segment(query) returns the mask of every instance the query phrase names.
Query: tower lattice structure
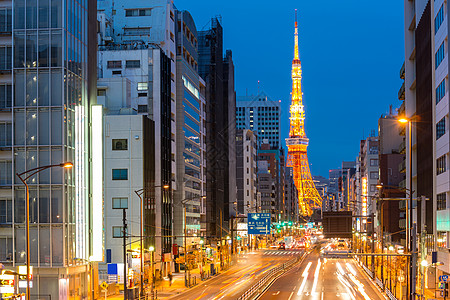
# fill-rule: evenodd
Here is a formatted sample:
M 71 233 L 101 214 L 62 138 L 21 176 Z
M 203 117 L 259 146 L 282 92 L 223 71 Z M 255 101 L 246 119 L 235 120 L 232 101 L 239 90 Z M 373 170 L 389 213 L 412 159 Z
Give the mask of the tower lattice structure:
M 305 123 L 305 112 L 302 100 L 301 78 L 302 78 L 301 62 L 299 57 L 298 36 L 298 32 L 297 11 L 295 11 L 295 37 L 294 58 L 292 64 L 292 92 L 290 110 L 290 129 L 289 138 L 285 139 L 288 149 L 288 155 L 287 166 L 293 168 L 293 174 L 295 185 L 298 191 L 299 208 L 303 216 L 311 216 L 314 208 L 319 208 L 322 204 L 322 199 L 317 190 L 313 181 L 310 171 L 307 154 L 307 148 L 309 140 L 306 136 L 304 125 Z

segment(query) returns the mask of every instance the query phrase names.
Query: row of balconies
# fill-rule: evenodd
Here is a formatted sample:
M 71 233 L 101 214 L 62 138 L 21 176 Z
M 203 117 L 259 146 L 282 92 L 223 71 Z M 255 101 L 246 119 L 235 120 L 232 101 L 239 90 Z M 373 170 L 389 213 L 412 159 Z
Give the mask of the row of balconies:
M 398 92 L 398 99 L 402 101 L 405 100 L 405 83 L 404 81 Z
M 403 160 L 399 165 L 398 167 L 398 171 L 401 173 L 405 173 L 406 171 L 406 160 Z

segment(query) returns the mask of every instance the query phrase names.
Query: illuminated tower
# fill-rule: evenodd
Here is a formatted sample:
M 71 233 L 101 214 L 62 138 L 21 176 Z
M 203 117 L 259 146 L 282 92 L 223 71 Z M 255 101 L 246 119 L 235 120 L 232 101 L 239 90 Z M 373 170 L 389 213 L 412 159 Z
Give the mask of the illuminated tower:
M 298 191 L 299 207 L 303 216 L 310 216 L 312 213 L 312 208 L 320 208 L 322 204 L 322 200 L 318 192 L 315 187 L 310 171 L 307 154 L 307 148 L 309 140 L 306 136 L 304 127 L 305 117 L 304 107 L 302 101 L 301 78 L 302 73 L 301 68 L 301 62 L 299 58 L 298 41 L 297 10 L 295 12 L 295 39 L 294 58 L 292 64 L 292 91 L 290 111 L 290 129 L 289 138 L 285 139 L 288 149 L 288 157 L 287 166 L 293 168 L 294 172 L 294 181 Z

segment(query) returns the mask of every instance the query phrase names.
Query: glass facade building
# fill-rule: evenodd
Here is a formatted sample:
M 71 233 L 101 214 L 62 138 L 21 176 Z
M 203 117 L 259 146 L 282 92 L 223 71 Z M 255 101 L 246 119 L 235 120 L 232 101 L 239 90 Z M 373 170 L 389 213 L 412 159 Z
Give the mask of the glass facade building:
M 30 188 L 30 258 L 34 273 L 31 295 L 47 294 L 60 299 L 69 298 L 68 291 L 81 297 L 89 296 L 89 257 L 93 256 L 94 246 L 90 241 L 91 211 L 94 199 L 89 196 L 92 192 L 90 186 L 90 167 L 88 160 L 90 153 L 90 105 L 95 103 L 95 98 L 90 97 L 95 87 L 95 73 L 92 81 L 88 60 L 89 52 L 95 49 L 95 27 L 88 20 L 95 16 L 96 1 L 80 0 L 13 0 L 6 9 L 0 11 L 0 31 L 10 33 L 11 41 L 3 39 L 0 46 L 1 68 L 0 85 L 0 158 L 1 171 L 0 178 L 0 261 L 10 270 L 26 263 L 26 241 L 25 226 L 26 216 L 25 187 L 15 173 L 20 173 L 37 167 L 56 164 L 67 161 L 75 165 L 70 171 L 57 167 L 45 170 L 29 178 L 27 182 Z M 88 32 L 93 29 L 94 36 Z

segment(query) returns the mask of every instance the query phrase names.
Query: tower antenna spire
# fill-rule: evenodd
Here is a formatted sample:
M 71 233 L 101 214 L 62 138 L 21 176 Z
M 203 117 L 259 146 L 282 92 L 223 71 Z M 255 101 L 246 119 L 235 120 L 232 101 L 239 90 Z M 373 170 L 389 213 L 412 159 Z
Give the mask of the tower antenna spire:
M 294 60 L 299 60 L 299 55 L 298 38 L 298 24 L 297 13 L 297 9 L 295 9 L 295 37 L 294 54 Z

